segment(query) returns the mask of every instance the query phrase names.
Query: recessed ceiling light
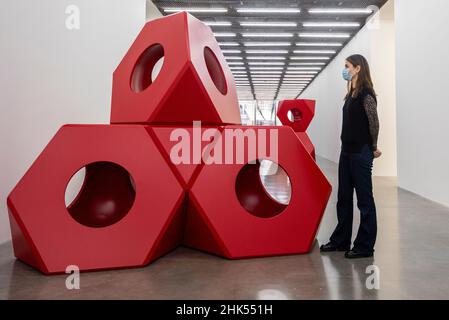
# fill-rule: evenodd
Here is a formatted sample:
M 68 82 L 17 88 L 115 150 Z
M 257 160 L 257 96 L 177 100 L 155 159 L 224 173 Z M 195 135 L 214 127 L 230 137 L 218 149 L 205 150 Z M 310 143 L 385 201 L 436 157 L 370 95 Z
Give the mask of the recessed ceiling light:
M 251 74 L 282 74 L 282 71 L 251 71 Z
M 290 59 L 295 60 L 328 60 L 331 58 L 327 57 L 316 57 L 311 56 L 307 57 L 290 57 Z
M 244 27 L 297 27 L 297 23 L 291 22 L 240 22 L 240 25 Z
M 305 27 L 330 27 L 328 28 L 337 27 L 344 27 L 349 28 L 356 27 L 360 27 L 360 23 L 356 22 L 306 22 L 302 24 Z
M 285 82 L 286 81 L 282 82 L 282 85 L 286 85 L 287 84 L 299 86 L 304 86 L 309 84 L 309 82 L 299 82 L 289 81 Z
M 272 47 L 272 46 L 276 47 L 287 46 L 291 46 L 291 43 L 287 42 L 244 42 L 244 46 L 253 47 Z
M 280 81 L 252 81 L 253 84 L 279 84 Z
M 301 37 L 308 38 L 350 38 L 351 35 L 346 33 L 299 33 L 300 38 Z
M 246 58 L 249 60 L 284 60 L 287 58 L 283 57 L 279 57 L 265 56 L 251 56 Z
M 241 50 L 222 50 L 222 53 L 226 53 L 230 54 L 237 53 L 241 53 Z
M 204 22 L 206 25 L 211 26 L 232 26 L 232 23 L 231 22 L 223 21 L 208 21 Z
M 260 37 L 267 38 L 271 37 L 280 38 L 287 38 L 295 36 L 291 33 L 242 33 L 242 36 L 245 37 Z
M 267 78 L 271 78 L 276 77 L 274 78 L 280 77 L 282 76 L 277 74 L 273 75 L 266 75 L 256 74 L 252 74 L 251 77 L 255 78 L 253 77 L 265 78 L 263 77 Z
M 330 42 L 326 43 L 324 42 L 299 42 L 295 44 L 297 45 L 296 46 L 313 46 L 320 47 L 340 47 L 344 45 L 342 43 Z
M 270 86 L 275 87 L 279 86 L 279 81 L 277 82 L 253 82 L 253 85 L 272 85 Z
M 286 75 L 285 74 L 284 79 L 293 80 L 311 80 L 314 79 L 310 76 L 306 76 L 290 75 Z
M 301 12 L 301 10 L 296 8 L 237 8 L 237 12 L 240 13 L 261 13 L 274 14 L 281 13 L 292 14 L 296 14 Z
M 302 83 L 308 83 L 311 81 L 307 79 L 295 79 L 285 78 L 281 81 L 286 82 Z
M 280 80 L 280 76 L 276 77 L 256 77 L 252 76 L 252 80 L 256 80 L 259 81 L 263 80 L 268 81 L 276 81 Z
M 288 50 L 246 50 L 246 53 L 249 54 L 287 54 L 288 52 Z
M 334 54 L 337 52 L 334 50 L 294 50 L 294 53 L 299 54 Z
M 287 70 L 321 70 L 321 68 L 319 67 L 288 67 Z
M 172 8 L 163 8 L 164 12 L 169 12 L 167 13 L 174 12 L 180 12 L 184 11 L 194 13 L 225 13 L 229 10 L 226 8 L 178 8 L 174 7 Z
M 250 65 L 256 65 L 260 66 L 263 65 L 276 66 L 285 65 L 285 63 L 283 62 L 275 62 L 277 61 L 269 62 L 255 62 L 251 61 L 247 63 Z
M 221 46 L 239 46 L 239 43 L 235 42 L 219 42 L 218 44 Z
M 291 62 L 290 65 L 293 66 L 323 66 L 326 64 L 323 62 Z
M 287 70 L 286 73 L 291 74 L 316 74 L 319 72 L 317 71 L 293 71 Z
M 281 67 L 251 67 L 250 65 L 250 70 L 282 70 L 285 68 Z
M 230 33 L 225 32 L 221 33 L 214 33 L 214 36 L 217 37 L 235 37 L 236 35 L 236 33 Z
M 314 79 L 300 78 L 284 78 L 284 80 L 297 81 L 309 81 L 309 82 L 313 80 Z
M 309 13 L 314 14 L 370 14 L 374 11 L 373 10 L 366 8 L 313 8 L 308 10 Z

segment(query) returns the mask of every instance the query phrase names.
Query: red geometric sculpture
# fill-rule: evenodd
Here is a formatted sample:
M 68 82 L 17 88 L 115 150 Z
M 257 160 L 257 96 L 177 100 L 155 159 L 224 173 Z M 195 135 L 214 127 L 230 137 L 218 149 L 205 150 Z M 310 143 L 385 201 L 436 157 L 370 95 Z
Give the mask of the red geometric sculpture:
M 183 233 L 183 213 L 181 205 L 185 193 L 156 147 L 145 127 L 136 125 L 109 126 L 105 125 L 66 125 L 60 129 L 13 190 L 8 198 L 8 203 L 15 256 L 45 273 L 63 273 L 68 265 L 75 264 L 82 270 L 143 266 L 180 245 Z M 66 187 L 72 175 L 87 165 L 85 182 L 79 195 L 67 209 L 64 198 Z
M 259 166 L 254 164 L 210 165 L 205 166 L 196 180 L 190 192 L 184 243 L 188 246 L 229 258 L 238 258 L 300 253 L 309 252 L 331 192 L 331 186 L 291 129 L 287 127 L 237 127 L 229 126 L 224 129 L 259 130 L 278 130 L 279 138 L 278 160 L 270 155 L 264 158 L 278 163 L 287 173 L 291 180 L 292 194 L 288 206 L 280 204 L 269 196 L 261 184 L 259 174 Z M 246 155 L 247 161 L 256 160 Z
M 301 142 L 302 142 L 313 159 L 316 159 L 315 152 L 315 148 L 309 137 L 306 132 L 314 116 L 315 112 L 315 100 L 307 100 L 301 99 L 299 100 L 285 100 L 280 102 L 278 110 L 277 115 L 279 119 L 283 125 L 291 127 L 296 133 Z
M 111 119 L 111 123 L 141 123 L 190 124 L 194 121 L 201 121 L 205 124 L 240 124 L 241 122 L 236 90 L 233 77 L 211 29 L 199 20 L 186 12 L 182 12 L 148 22 L 144 27 L 115 71 L 113 77 L 113 85 Z M 162 68 L 154 81 L 152 81 L 152 71 L 157 61 L 164 57 Z
M 295 132 L 306 132 L 314 116 L 315 112 L 315 100 L 306 100 L 303 99 L 299 100 L 284 100 L 280 102 L 278 110 L 277 115 L 282 124 L 286 126 L 290 126 Z M 293 117 L 293 121 L 289 117 L 289 112 L 291 112 Z
M 301 100 L 281 103 L 279 117 L 283 122 L 290 109 L 301 119 L 289 125 L 300 131 L 296 133 L 289 127 L 245 127 L 228 124 L 240 124 L 240 113 L 234 80 L 210 28 L 187 13 L 179 13 L 147 23 L 114 73 L 111 114 L 111 125 L 66 125 L 59 130 L 9 195 L 7 199 L 15 257 L 47 274 L 64 273 L 68 265 L 77 265 L 81 271 L 144 266 L 182 244 L 229 258 L 237 258 L 299 253 L 306 253 L 310 250 L 331 191 L 331 186 L 309 154 L 314 155 L 313 146 L 305 131 L 313 116 L 314 103 Z M 291 181 L 291 198 L 288 204 L 279 202 L 271 196 L 262 183 L 259 171 L 263 160 L 272 160 L 282 167 Z M 67 207 L 63 197 L 70 179 L 80 168 L 85 168 L 85 178 L 79 194 Z M 237 132 L 254 141 L 239 149 L 239 143 L 228 145 L 227 132 Z M 158 76 L 154 80 L 151 74 L 157 62 L 163 55 L 164 63 Z M 226 160 L 230 150 L 232 155 L 230 163 L 216 161 L 222 154 Z M 186 151 L 191 162 L 180 161 Z M 192 126 L 192 121 L 201 121 L 201 127 Z M 239 162 L 238 151 L 244 151 Z M 179 148 L 186 141 L 187 148 Z M 273 142 L 271 132 L 276 138 Z

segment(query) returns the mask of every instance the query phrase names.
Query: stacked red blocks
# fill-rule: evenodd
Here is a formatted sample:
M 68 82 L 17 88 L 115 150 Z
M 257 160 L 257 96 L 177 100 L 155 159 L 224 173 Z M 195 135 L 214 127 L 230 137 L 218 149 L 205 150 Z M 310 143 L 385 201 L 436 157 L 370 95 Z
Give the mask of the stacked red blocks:
M 189 14 L 179 13 L 152 21 L 146 24 L 114 73 L 111 116 L 111 125 L 65 125 L 56 134 L 9 195 L 8 205 L 15 257 L 47 274 L 64 273 L 68 265 L 77 265 L 81 271 L 144 266 L 179 246 L 183 245 L 232 259 L 236 258 L 304 253 L 310 251 L 332 188 L 303 144 L 290 127 L 241 127 L 239 108 L 234 80 L 210 28 Z M 232 129 L 243 135 L 255 134 L 258 151 L 267 138 L 266 131 L 276 130 L 279 146 L 275 156 L 271 153 L 262 159 L 245 150 L 244 162 L 221 163 L 210 160 L 226 149 L 223 132 Z M 259 177 L 260 161 L 270 159 L 279 164 L 289 176 L 291 183 L 291 198 L 288 205 L 279 203 L 266 192 Z M 174 163 L 173 150 L 184 132 L 193 155 L 195 147 L 201 150 L 199 161 Z M 64 196 L 69 180 L 80 168 L 85 168 L 84 182 L 76 198 L 66 207 Z M 201 128 L 192 127 L 192 121 L 201 121 Z M 162 57 L 163 62 L 159 74 L 155 74 Z M 231 149 L 235 157 L 237 145 L 232 145 Z M 196 136 L 209 138 L 198 142 Z M 212 144 L 215 152 L 209 152 Z

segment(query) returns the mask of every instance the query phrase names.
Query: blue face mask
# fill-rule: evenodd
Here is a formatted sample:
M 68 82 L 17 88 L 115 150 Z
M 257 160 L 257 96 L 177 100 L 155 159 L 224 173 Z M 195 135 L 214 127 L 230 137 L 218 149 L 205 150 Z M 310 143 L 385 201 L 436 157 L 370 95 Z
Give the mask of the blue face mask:
M 345 68 L 342 73 L 343 77 L 345 81 L 351 81 L 353 77 L 350 73 L 348 68 Z

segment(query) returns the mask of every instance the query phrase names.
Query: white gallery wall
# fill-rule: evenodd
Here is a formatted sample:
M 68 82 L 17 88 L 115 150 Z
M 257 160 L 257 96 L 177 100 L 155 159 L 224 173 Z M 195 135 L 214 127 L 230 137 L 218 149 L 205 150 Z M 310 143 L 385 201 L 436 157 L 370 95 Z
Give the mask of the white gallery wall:
M 398 176 L 399 186 L 433 200 L 449 206 L 449 151 L 448 147 L 449 135 L 449 42 L 449 0 L 396 0 L 395 7 L 396 13 L 397 83 L 398 141 Z
M 369 61 L 376 91 L 378 95 L 378 109 L 381 127 L 378 145 L 384 155 L 375 162 L 374 175 L 381 176 L 397 176 L 396 129 L 395 56 L 394 1 L 389 0 L 373 18 L 352 40 L 300 96 L 300 98 L 316 99 L 316 115 L 309 129 L 309 134 L 315 146 L 318 155 L 335 162 L 338 162 L 341 145 L 340 138 L 341 129 L 343 100 L 347 90 L 346 83 L 342 77 L 342 72 L 346 58 L 353 54 L 363 54 Z
M 2 0 L 0 11 L 0 174 L 0 244 L 10 239 L 9 222 L 5 198 L 61 125 L 68 123 L 108 123 L 111 93 L 112 73 L 145 22 L 146 16 L 146 0 L 140 0 Z M 79 29 L 69 29 L 76 25 L 76 10 L 79 9 Z M 43 188 L 46 182 L 42 180 Z

